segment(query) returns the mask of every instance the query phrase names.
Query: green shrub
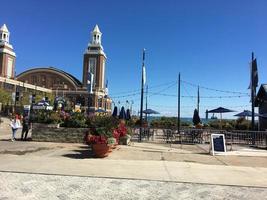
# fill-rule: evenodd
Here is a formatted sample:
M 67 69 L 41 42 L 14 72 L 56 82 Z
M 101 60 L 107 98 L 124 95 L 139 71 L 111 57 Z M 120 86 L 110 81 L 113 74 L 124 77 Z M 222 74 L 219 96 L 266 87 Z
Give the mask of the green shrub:
M 62 126 L 66 127 L 79 128 L 83 128 L 87 127 L 86 120 L 86 118 L 83 113 L 76 112 L 70 115 L 71 116 L 66 117 L 62 125 Z
M 177 127 L 177 118 L 175 117 L 160 117 L 162 118 L 152 120 L 151 125 L 152 127 L 157 128 L 173 128 Z M 181 121 L 181 126 L 190 126 L 191 123 L 189 122 Z
M 119 119 L 117 118 L 112 117 L 114 116 L 91 116 L 86 119 L 86 123 L 88 127 L 105 127 L 110 130 L 115 128 L 117 127 L 119 123 Z
M 53 124 L 57 124 L 62 122 L 62 120 L 60 115 L 61 114 L 54 111 L 39 110 L 37 111 L 33 111 L 31 114 L 31 121 L 35 123 L 40 123 Z
M 235 125 L 235 129 L 240 130 L 249 130 L 251 127 L 251 123 L 250 121 L 245 119 L 246 118 L 239 118 L 238 120 L 237 118 Z

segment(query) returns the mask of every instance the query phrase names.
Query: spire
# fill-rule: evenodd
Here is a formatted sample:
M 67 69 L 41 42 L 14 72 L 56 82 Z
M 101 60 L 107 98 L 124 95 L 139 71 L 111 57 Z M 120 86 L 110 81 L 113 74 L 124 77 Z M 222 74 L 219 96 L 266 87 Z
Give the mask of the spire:
M 95 33 L 101 33 L 97 24 L 96 24 L 93 31 Z
M 7 24 L 3 24 L 1 28 L 0 29 L 1 32 L 4 32 L 9 33 L 8 29 L 6 25 Z
M 9 43 L 9 34 L 10 34 L 7 28 L 6 24 L 3 24 L 1 28 L 0 29 L 0 44 L 1 42 L 8 43 Z
M 101 38 L 102 34 L 99 29 L 98 25 L 96 24 L 92 32 L 91 33 L 91 38 L 92 36 L 91 40 L 91 44 L 94 45 L 101 46 Z

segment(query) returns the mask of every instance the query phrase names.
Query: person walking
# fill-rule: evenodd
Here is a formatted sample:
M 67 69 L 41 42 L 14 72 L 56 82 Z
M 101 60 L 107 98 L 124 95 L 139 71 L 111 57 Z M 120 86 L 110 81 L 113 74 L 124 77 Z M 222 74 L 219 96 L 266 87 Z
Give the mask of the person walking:
M 16 132 L 21 126 L 20 119 L 19 121 L 18 115 L 14 115 L 16 116 L 13 116 L 10 124 L 12 131 L 12 135 L 11 140 L 12 142 L 16 140 L 15 139 Z
M 27 136 L 30 129 L 30 124 L 31 126 L 29 116 L 25 114 L 23 117 L 22 121 L 22 125 L 21 140 L 27 141 L 25 140 L 27 140 Z M 24 135 L 25 132 L 25 137 Z

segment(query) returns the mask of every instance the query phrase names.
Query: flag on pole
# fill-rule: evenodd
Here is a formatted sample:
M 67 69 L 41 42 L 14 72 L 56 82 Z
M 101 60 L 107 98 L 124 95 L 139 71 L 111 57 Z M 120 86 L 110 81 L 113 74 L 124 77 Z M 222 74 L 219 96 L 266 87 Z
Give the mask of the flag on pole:
M 144 86 L 146 83 L 146 72 L 144 64 L 143 66 L 143 80 Z
M 94 74 L 89 72 L 88 75 L 87 89 L 90 94 L 94 93 L 93 92 L 93 88 L 94 78 Z
M 258 73 L 257 64 L 256 57 L 252 62 L 252 66 L 253 80 L 253 86 L 255 90 L 258 85 Z
M 105 91 L 106 95 L 108 95 L 108 80 L 106 80 Z
M 250 64 L 251 73 L 251 77 L 249 89 L 253 88 L 254 90 L 255 92 L 256 90 L 257 85 L 258 87 L 258 73 L 257 64 L 256 57 Z
M 143 63 L 142 70 L 142 74 L 143 78 L 142 76 L 143 80 L 143 83 L 145 86 L 146 82 L 146 72 L 144 63 L 145 57 L 145 49 L 143 49 Z

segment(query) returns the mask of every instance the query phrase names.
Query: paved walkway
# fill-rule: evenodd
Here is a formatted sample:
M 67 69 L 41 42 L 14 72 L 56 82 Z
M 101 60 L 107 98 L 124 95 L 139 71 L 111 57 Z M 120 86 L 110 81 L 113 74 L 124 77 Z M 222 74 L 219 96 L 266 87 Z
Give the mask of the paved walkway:
M 84 176 L 112 178 L 133 179 L 153 180 L 164 181 L 179 182 L 198 183 L 241 186 L 267 187 L 267 168 L 255 167 L 248 167 L 216 165 L 205 165 L 196 163 L 186 162 L 160 161 L 123 160 L 95 159 L 70 159 L 54 157 L 30 156 L 2 155 L 0 158 L 3 161 L 0 166 L 0 171 L 15 172 L 21 172 L 47 174 Z
M 16 199 L 23 200 L 39 200 L 43 199 L 56 200 L 81 199 L 86 199 L 103 200 L 107 199 L 112 200 L 134 200 L 138 199 L 155 200 L 162 200 L 207 199 L 223 199 L 232 200 L 241 199 L 258 199 L 262 200 L 266 199 L 267 193 L 265 188 L 238 187 L 215 185 L 210 185 L 167 182 L 157 181 L 137 180 L 121 179 L 99 178 L 86 177 L 49 175 L 28 174 L 22 173 L 0 173 L 0 200 L 8 199 L 12 200 Z
M 0 129 L 0 199 L 264 199 L 267 195 L 267 160 L 266 151 L 253 151 L 243 148 L 224 156 L 212 156 L 207 153 L 206 146 L 188 145 L 163 145 L 143 143 L 133 143 L 129 146 L 120 146 L 105 159 L 97 159 L 93 158 L 87 145 L 79 144 L 46 143 L 36 142 L 24 142 L 20 141 L 12 142 L 8 140 L 9 134 L 8 129 Z

